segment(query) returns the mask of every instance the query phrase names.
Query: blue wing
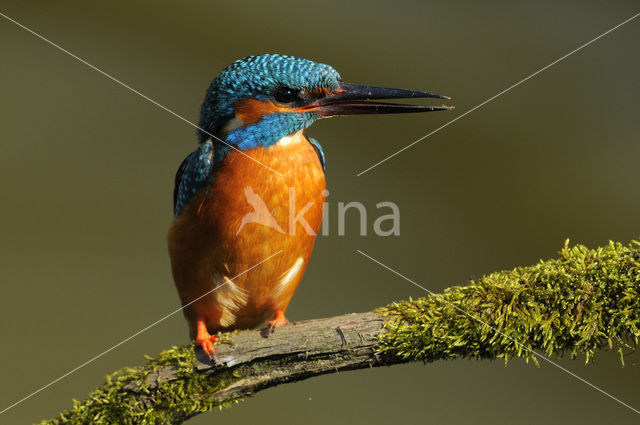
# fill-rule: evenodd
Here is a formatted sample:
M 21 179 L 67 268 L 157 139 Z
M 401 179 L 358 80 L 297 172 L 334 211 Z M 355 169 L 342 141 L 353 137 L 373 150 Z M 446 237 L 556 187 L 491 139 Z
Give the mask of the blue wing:
M 314 148 L 318 156 L 322 166 L 324 172 L 325 170 L 325 156 L 322 148 L 318 141 L 313 138 L 308 138 L 308 139 Z
M 206 185 L 213 176 L 212 171 L 214 161 L 213 156 L 214 149 L 212 141 L 207 141 L 201 145 L 193 152 L 186 157 L 180 165 L 176 174 L 173 197 L 174 205 L 174 216 L 176 217 L 180 215 L 184 207 L 191 201 L 198 191 Z

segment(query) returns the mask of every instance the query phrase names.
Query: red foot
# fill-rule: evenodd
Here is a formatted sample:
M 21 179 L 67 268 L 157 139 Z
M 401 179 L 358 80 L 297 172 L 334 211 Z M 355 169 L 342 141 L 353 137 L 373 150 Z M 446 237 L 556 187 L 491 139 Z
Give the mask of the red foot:
M 207 329 L 205 322 L 202 320 L 197 320 L 197 331 L 196 342 L 199 344 L 210 359 L 213 360 L 215 356 L 215 353 L 213 345 L 219 339 L 217 335 L 210 335 Z
M 284 310 L 277 310 L 275 316 L 273 320 L 269 322 L 269 328 L 271 332 L 275 332 L 275 329 L 288 323 L 288 321 L 285 316 L 284 314 Z

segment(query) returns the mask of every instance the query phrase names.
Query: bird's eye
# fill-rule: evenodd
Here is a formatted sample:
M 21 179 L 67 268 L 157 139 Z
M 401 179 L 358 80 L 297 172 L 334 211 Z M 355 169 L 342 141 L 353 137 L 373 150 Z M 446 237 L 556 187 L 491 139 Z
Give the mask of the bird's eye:
M 297 99 L 298 97 L 299 90 L 294 89 L 289 87 L 281 87 L 276 90 L 274 96 L 275 100 L 280 103 L 289 103 Z

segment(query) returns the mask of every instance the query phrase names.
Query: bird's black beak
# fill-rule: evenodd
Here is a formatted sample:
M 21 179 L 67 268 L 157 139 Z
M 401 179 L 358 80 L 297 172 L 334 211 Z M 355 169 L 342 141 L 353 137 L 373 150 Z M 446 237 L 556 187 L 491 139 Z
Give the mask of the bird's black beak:
M 327 117 L 343 115 L 423 112 L 454 109 L 452 106 L 436 106 L 401 104 L 372 101 L 370 99 L 395 99 L 428 98 L 451 99 L 446 96 L 426 92 L 393 88 L 382 87 L 340 82 L 338 90 L 300 109 L 310 110 L 317 113 L 322 117 Z

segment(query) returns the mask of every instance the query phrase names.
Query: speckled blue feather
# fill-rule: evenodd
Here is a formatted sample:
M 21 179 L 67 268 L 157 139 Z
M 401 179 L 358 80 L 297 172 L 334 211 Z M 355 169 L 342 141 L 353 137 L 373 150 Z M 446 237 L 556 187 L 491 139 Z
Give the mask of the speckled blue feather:
M 324 87 L 336 90 L 341 79 L 337 71 L 328 65 L 290 56 L 274 54 L 245 57 L 235 62 L 222 71 L 212 82 L 208 90 L 201 109 L 199 127 L 207 132 L 199 131 L 199 139 L 201 143 L 209 139 L 209 133 L 217 135 L 222 125 L 234 116 L 233 104 L 239 100 L 248 98 L 273 100 L 273 93 L 278 87 L 283 86 L 300 89 L 305 88 L 310 89 Z
M 190 154 L 181 164 L 176 175 L 174 193 L 174 216 L 179 216 L 184 208 L 202 188 L 214 181 L 216 171 L 222 163 L 227 153 L 232 149 L 229 145 L 241 150 L 249 150 L 260 146 L 267 147 L 274 144 L 283 137 L 309 126 L 319 118 L 318 114 L 311 112 L 298 113 L 290 112 L 280 112 L 264 115 L 260 121 L 248 126 L 242 126 L 224 135 L 219 130 L 236 115 L 232 105 L 241 99 L 255 99 L 276 101 L 272 96 L 278 88 L 284 86 L 296 89 L 306 89 L 310 90 L 323 87 L 336 91 L 341 77 L 331 66 L 300 58 L 274 54 L 268 54 L 244 58 L 235 62 L 222 71 L 213 81 L 209 87 L 201 109 L 199 127 L 199 135 L 200 147 Z M 325 159 L 321 146 L 313 139 L 312 142 L 324 169 Z M 226 144 L 212 138 L 210 133 L 219 138 L 224 137 Z
M 186 157 L 181 164 L 176 175 L 174 190 L 174 215 L 177 217 L 201 188 L 205 186 L 212 175 L 213 165 L 213 143 L 209 141 L 199 146 L 196 150 Z
M 270 146 L 287 135 L 309 126 L 318 119 L 318 115 L 312 112 L 300 113 L 287 112 L 283 113 L 273 113 L 264 116 L 261 121 L 253 125 L 245 127 L 241 127 L 229 133 L 226 138 L 227 142 L 241 150 L 247 150 L 261 146 Z

